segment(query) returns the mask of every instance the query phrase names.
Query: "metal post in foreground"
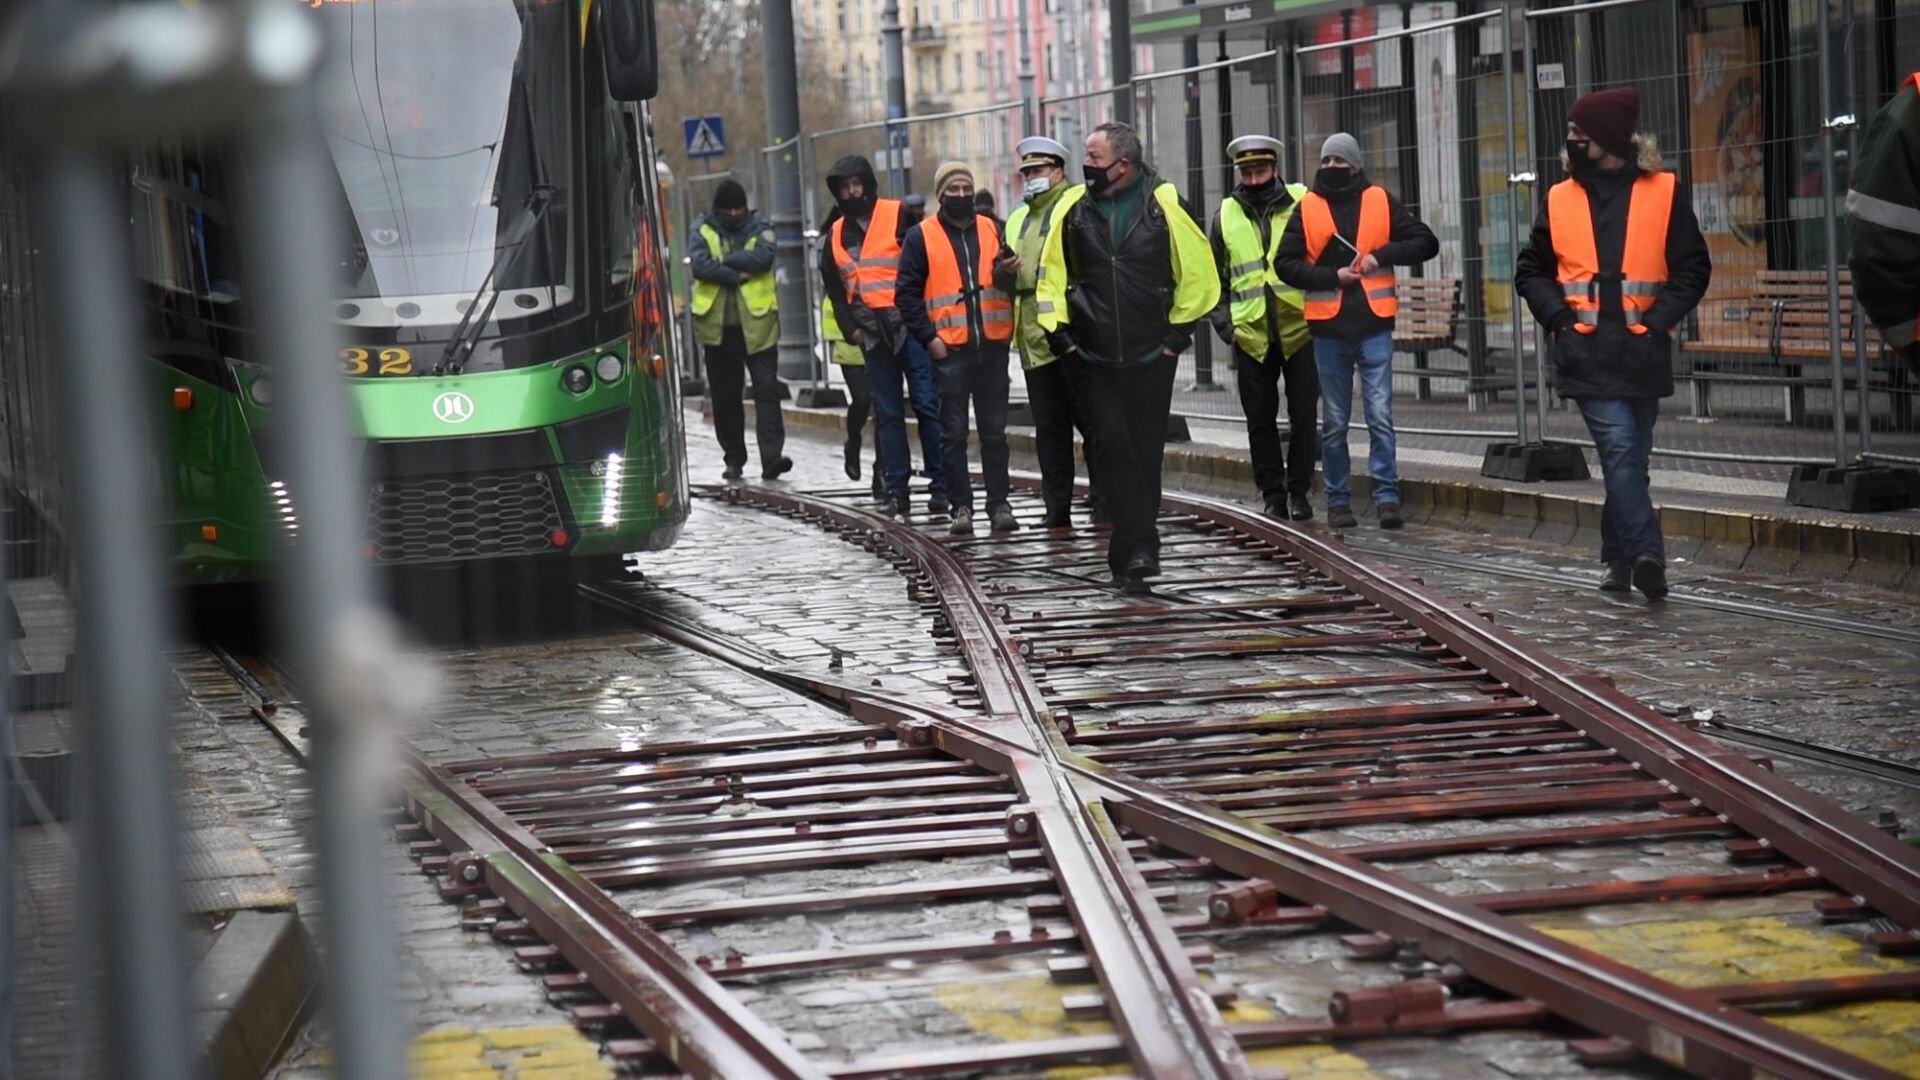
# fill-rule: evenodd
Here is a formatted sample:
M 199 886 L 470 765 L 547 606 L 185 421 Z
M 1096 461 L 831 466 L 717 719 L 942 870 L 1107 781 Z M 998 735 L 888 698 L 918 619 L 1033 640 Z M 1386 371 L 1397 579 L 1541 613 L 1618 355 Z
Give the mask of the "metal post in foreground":
M 803 235 L 801 192 L 801 123 L 797 57 L 791 0 L 762 0 L 761 13 L 766 59 L 765 107 L 770 145 L 763 154 L 767 168 L 770 198 L 766 200 L 776 238 L 775 275 L 779 323 L 778 370 L 782 377 L 793 380 L 808 379 L 812 385 L 798 392 L 797 404 L 814 407 L 845 403 L 837 391 L 827 390 L 824 367 L 813 355 L 807 283 L 807 248 Z
M 899 0 L 885 0 L 881 16 L 884 70 L 886 82 L 887 141 L 885 170 L 889 180 L 890 196 L 897 198 L 903 197 L 911 191 L 911 175 L 907 160 L 909 141 L 909 128 L 901 122 L 907 115 L 904 60 Z
M 1832 98 L 1831 16 L 1830 5 L 1822 4 L 1819 11 L 1818 30 L 1819 113 L 1821 120 L 1822 197 L 1825 250 L 1825 282 L 1829 316 L 1827 323 L 1831 378 L 1835 468 L 1845 467 L 1848 463 L 1844 401 L 1844 360 L 1840 319 L 1838 207 L 1835 188 L 1838 182 L 1834 165 L 1835 144 L 1834 133 L 1842 124 L 1842 118 L 1835 117 Z
M 1507 200 L 1509 241 L 1506 247 L 1511 261 L 1507 268 L 1510 277 L 1517 258 L 1524 219 L 1520 212 L 1520 184 L 1534 182 L 1531 169 L 1522 170 L 1517 151 L 1517 141 L 1512 36 L 1515 12 L 1509 4 L 1503 14 L 1503 83 L 1506 113 L 1505 144 L 1508 174 Z M 1510 303 L 1513 328 L 1512 346 L 1514 365 L 1515 419 L 1517 442 L 1523 446 L 1529 443 L 1525 371 L 1525 325 L 1524 306 L 1516 286 Z M 1542 396 L 1546 395 L 1546 384 L 1542 380 L 1536 389 Z
M 1124 123 L 1134 124 L 1135 95 L 1129 0 L 1109 0 L 1110 30 L 1110 71 L 1114 92 L 1114 119 Z

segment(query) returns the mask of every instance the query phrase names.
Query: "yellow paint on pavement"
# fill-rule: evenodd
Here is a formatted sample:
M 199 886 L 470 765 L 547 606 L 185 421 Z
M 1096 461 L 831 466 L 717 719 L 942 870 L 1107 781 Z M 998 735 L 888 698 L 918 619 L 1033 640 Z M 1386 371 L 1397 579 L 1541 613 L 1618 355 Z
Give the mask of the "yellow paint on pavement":
M 411 1071 L 416 1080 L 613 1080 L 613 1069 L 600 1058 L 598 1047 L 570 1026 L 548 1026 L 476 1030 L 443 1027 L 416 1037 L 411 1049 Z
M 1543 932 L 1688 988 L 1915 971 L 1920 965 L 1881 956 L 1855 938 L 1839 932 L 1797 925 L 1776 916 L 1646 922 L 1595 928 L 1542 926 Z M 1789 1029 L 1906 1076 L 1920 1077 L 1920 1001 L 1889 1000 L 1848 1004 L 1792 1014 L 1760 1012 L 1762 1016 Z

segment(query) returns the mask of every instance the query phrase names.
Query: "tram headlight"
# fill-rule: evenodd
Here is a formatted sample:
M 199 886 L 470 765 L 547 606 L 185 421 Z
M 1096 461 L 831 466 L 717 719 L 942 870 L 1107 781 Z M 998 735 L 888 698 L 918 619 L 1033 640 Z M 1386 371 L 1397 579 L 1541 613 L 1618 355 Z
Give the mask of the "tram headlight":
M 271 405 L 273 400 L 273 390 L 271 382 L 267 377 L 261 376 L 253 380 L 248 387 L 248 395 L 256 405 L 264 407 Z
M 583 394 L 592 388 L 592 376 L 584 365 L 577 364 L 567 367 L 562 374 L 562 385 L 568 391 L 575 394 Z
M 624 361 L 618 354 L 603 354 L 596 362 L 595 371 L 601 382 L 612 383 L 617 382 L 624 373 Z

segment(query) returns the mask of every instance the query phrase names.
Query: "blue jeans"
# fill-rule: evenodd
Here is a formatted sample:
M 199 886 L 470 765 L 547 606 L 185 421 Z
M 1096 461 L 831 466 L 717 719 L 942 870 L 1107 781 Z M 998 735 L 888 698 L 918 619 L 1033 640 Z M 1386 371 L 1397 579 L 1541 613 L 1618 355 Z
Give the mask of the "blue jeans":
M 1329 506 L 1350 505 L 1348 427 L 1351 417 L 1354 374 L 1358 367 L 1370 440 L 1369 472 L 1374 482 L 1373 497 L 1375 504 L 1399 503 L 1396 444 L 1392 418 L 1392 332 L 1385 331 L 1353 343 L 1328 337 L 1314 337 L 1313 345 L 1322 405 L 1321 433 L 1323 478 Z
M 1606 494 L 1602 518 L 1601 560 L 1610 567 L 1625 567 L 1646 554 L 1664 561 L 1664 543 L 1659 520 L 1649 494 L 1649 467 L 1653 430 L 1658 414 L 1658 398 L 1639 399 L 1579 399 L 1577 403 L 1597 448 Z
M 898 353 L 881 346 L 864 349 L 877 429 L 876 439 L 884 472 L 887 492 L 896 499 L 907 498 L 910 478 L 910 458 L 905 429 L 905 412 L 909 397 L 919 425 L 919 433 L 925 469 L 934 493 L 944 496 L 941 462 L 941 429 L 938 398 L 930 358 L 919 344 L 911 341 Z

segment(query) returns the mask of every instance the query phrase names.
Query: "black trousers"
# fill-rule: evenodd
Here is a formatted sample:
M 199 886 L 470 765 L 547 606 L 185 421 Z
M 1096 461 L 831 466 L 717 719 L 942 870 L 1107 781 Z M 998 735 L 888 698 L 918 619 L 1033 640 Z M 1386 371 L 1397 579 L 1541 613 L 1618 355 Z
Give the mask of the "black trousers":
M 941 405 L 942 469 L 949 505 L 955 509 L 973 507 L 967 452 L 969 439 L 969 405 L 977 424 L 987 511 L 1008 501 L 1009 485 L 1006 428 L 1009 405 L 1009 352 L 1004 345 L 980 347 L 953 347 L 945 359 L 932 362 Z
M 1130 559 L 1142 555 L 1158 560 L 1159 544 L 1157 521 L 1162 491 L 1162 465 L 1177 359 L 1163 355 L 1151 363 L 1125 366 L 1091 364 L 1075 354 L 1063 359 L 1075 401 L 1092 437 L 1094 459 L 1112 525 L 1108 554 L 1109 567 L 1116 576 L 1122 575 Z
M 1057 361 L 1037 368 L 1024 369 L 1029 405 L 1034 416 L 1036 451 L 1042 477 L 1042 495 L 1048 513 L 1065 513 L 1069 510 L 1075 474 L 1074 451 L 1074 431 L 1078 429 L 1084 442 L 1091 502 L 1100 502 L 1094 441 L 1080 409 L 1076 406 L 1064 364 Z
M 771 348 L 748 355 L 741 326 L 726 326 L 720 345 L 705 347 L 705 359 L 716 437 L 722 447 L 726 464 L 733 469 L 743 468 L 748 460 L 744 439 L 743 392 L 746 378 L 750 373 L 756 410 L 756 439 L 763 467 L 779 460 L 784 450 L 784 430 L 777 377 L 777 348 Z
M 1288 495 L 1306 496 L 1311 487 L 1319 438 L 1317 412 L 1319 391 L 1318 370 L 1311 342 L 1293 355 L 1282 359 L 1276 346 L 1266 362 L 1259 362 L 1236 346 L 1233 350 L 1236 380 L 1247 426 L 1249 449 L 1257 486 L 1268 504 L 1283 503 Z M 1277 424 L 1282 402 L 1281 379 L 1289 430 L 1284 454 Z

